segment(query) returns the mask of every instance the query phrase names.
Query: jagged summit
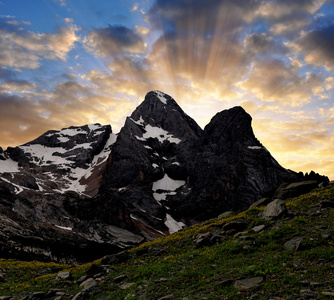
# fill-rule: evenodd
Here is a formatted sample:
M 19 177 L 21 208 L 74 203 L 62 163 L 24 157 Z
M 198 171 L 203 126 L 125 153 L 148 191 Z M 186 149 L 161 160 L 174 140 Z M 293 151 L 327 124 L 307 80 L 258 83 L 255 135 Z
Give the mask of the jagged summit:
M 193 119 L 186 114 L 172 97 L 159 91 L 151 91 L 145 96 L 145 100 L 141 103 L 126 121 L 125 127 L 130 126 L 127 121 L 130 120 L 140 126 L 144 126 L 144 131 L 148 132 L 147 136 L 154 130 L 157 135 L 161 136 L 165 134 L 172 134 L 176 135 L 181 139 L 191 131 L 195 136 L 199 136 L 202 134 L 202 130 Z M 166 132 L 161 132 L 155 128 L 160 128 Z
M 213 117 L 208 125 L 204 129 L 207 135 L 216 141 L 230 139 L 241 141 L 245 143 L 253 141 L 250 140 L 256 140 L 251 126 L 252 118 L 241 106 L 237 106 L 230 109 L 224 110 L 218 113 Z M 251 146 L 256 146 L 254 145 L 248 145 Z

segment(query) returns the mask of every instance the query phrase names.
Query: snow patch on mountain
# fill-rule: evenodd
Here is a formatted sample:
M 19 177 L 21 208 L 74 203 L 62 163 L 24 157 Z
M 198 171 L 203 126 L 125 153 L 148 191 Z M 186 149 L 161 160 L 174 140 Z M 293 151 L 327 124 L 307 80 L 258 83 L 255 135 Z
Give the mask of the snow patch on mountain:
M 187 225 L 183 224 L 185 223 L 179 222 L 178 222 L 174 219 L 168 214 L 166 214 L 166 221 L 164 223 L 169 229 L 170 234 L 172 234 L 180 230 Z
M 152 190 L 155 191 L 159 190 L 159 189 L 167 191 L 174 191 L 178 188 L 184 185 L 186 182 L 182 180 L 174 180 L 170 178 L 166 173 L 163 178 L 159 180 L 154 182 L 153 185 Z
M 51 164 L 55 164 L 61 166 L 61 165 L 65 165 L 69 163 L 68 159 L 57 155 L 57 153 L 58 153 L 62 154 L 67 152 L 67 150 L 63 148 L 59 147 L 48 147 L 38 144 L 34 144 L 32 145 L 20 146 L 20 147 L 26 154 L 30 154 L 34 161 L 38 163 L 38 165 L 43 166 L 47 166 Z
M 9 159 L 4 160 L 0 160 L 0 174 L 6 172 L 14 173 L 19 172 L 20 172 L 20 167 L 19 169 L 18 163 L 9 158 Z
M 161 205 L 160 201 L 165 200 L 166 200 L 167 196 L 170 195 L 174 195 L 176 194 L 175 190 L 184 185 L 185 185 L 186 182 L 182 180 L 174 180 L 170 178 L 166 173 L 163 178 L 157 181 L 153 182 L 152 190 L 154 199 Z M 156 191 L 160 190 L 159 191 L 159 192 Z
M 71 231 L 72 231 L 72 228 L 70 227 L 66 227 L 57 225 L 53 225 L 56 227 L 64 230 Z
M 110 154 L 111 150 L 111 146 L 116 142 L 117 138 L 117 134 L 111 133 L 109 139 L 108 139 L 104 148 L 99 154 L 95 156 L 90 166 L 86 171 L 85 169 L 85 173 L 83 177 L 87 179 L 88 178 L 92 175 L 93 171 L 99 166 L 100 166 L 106 162 Z
M 172 143 L 174 143 L 178 144 L 182 141 L 180 139 L 173 136 L 172 134 L 161 128 L 156 126 L 151 126 L 150 124 L 146 124 L 144 127 L 145 132 L 146 131 L 142 136 L 143 137 L 135 136 L 138 140 L 145 141 L 150 138 L 157 138 L 161 143 L 167 140 Z M 137 124 L 138 121 L 133 121 Z
M 163 104 L 167 104 L 167 100 L 164 96 L 165 94 L 159 91 L 154 91 L 157 97 Z

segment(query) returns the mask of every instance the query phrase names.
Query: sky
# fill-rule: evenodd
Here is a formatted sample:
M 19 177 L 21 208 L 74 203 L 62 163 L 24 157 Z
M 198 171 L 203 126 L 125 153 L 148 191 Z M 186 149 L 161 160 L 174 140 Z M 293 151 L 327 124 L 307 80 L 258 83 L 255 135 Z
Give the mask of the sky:
M 144 99 L 146 93 L 152 90 L 159 90 L 172 96 L 187 114 L 193 118 L 203 129 L 219 111 L 240 105 L 253 117 L 252 125 L 255 135 L 283 167 L 299 172 L 314 171 L 334 178 L 334 0 L 280 0 L 274 1 L 252 0 L 150 0 L 139 1 L 120 0 L 0 0 L 0 146 L 4 149 L 29 142 L 48 130 L 95 123 L 110 124 L 116 134 L 123 125 L 125 119 Z

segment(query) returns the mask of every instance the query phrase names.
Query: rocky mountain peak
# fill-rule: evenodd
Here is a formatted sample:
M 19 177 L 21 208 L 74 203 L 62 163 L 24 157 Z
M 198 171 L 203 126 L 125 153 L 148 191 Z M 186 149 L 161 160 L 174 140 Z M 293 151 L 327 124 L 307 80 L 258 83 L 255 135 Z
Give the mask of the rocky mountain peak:
M 171 96 L 159 91 L 151 91 L 145 96 L 145 100 L 141 103 L 131 115 L 129 119 L 138 125 L 143 127 L 144 131 L 148 132 L 148 136 L 152 131 L 156 131 L 156 134 L 163 138 L 164 133 L 157 129 L 156 128 L 160 128 L 168 133 L 175 135 L 182 139 L 186 135 L 191 131 L 195 136 L 199 136 L 202 134 L 202 130 L 193 119 L 188 116 Z M 133 127 L 126 122 L 125 127 L 129 126 Z M 155 126 L 155 129 L 151 128 Z

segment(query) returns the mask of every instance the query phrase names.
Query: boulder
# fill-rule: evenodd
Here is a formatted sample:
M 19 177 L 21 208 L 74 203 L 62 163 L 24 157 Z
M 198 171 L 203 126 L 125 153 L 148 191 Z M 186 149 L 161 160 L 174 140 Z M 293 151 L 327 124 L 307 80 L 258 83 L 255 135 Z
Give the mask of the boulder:
M 92 278 L 89 278 L 87 279 L 80 284 L 81 287 L 86 287 L 91 285 L 97 282 Z
M 212 235 L 210 232 L 206 232 L 208 233 L 200 234 L 195 241 L 195 246 L 198 247 L 207 246 L 212 244 L 212 243 L 211 239 Z
M 268 204 L 262 214 L 262 217 L 265 219 L 279 218 L 280 217 L 286 212 L 286 208 L 285 203 L 283 200 L 279 199 L 275 199 L 275 200 Z
M 83 293 L 92 291 L 93 290 L 97 287 L 97 283 L 96 282 L 92 282 L 92 283 L 84 287 L 81 292 Z
M 253 231 L 257 233 L 258 232 L 262 231 L 265 227 L 265 225 L 261 224 L 263 225 L 254 226 L 252 229 Z
M 288 241 L 284 244 L 284 247 L 289 250 L 300 250 L 301 242 L 302 244 L 303 238 L 301 237 L 296 237 L 294 238 L 293 238 Z
M 70 272 L 66 271 L 67 272 L 61 272 L 57 274 L 56 279 L 65 280 L 71 280 L 72 278 L 72 274 Z
M 137 283 L 132 283 L 134 282 L 130 283 L 124 283 L 119 286 L 119 288 L 123 290 L 127 289 L 136 284 Z
M 278 198 L 284 200 L 288 198 L 300 196 L 301 195 L 309 192 L 314 189 L 318 187 L 318 181 L 314 180 L 307 180 L 309 181 L 305 181 L 292 183 L 287 184 L 287 183 L 283 184 L 277 189 L 275 193 L 274 198 Z
M 124 280 L 129 277 L 125 274 L 123 274 L 119 276 L 114 279 L 113 282 L 117 284 L 118 283 L 124 282 L 122 281 Z
M 242 291 L 254 289 L 259 287 L 260 283 L 264 282 L 263 281 L 263 277 L 255 277 L 253 278 L 238 280 L 235 282 L 234 286 L 238 289 Z
M 264 206 L 271 202 L 273 200 L 269 198 L 261 198 L 261 199 L 257 201 L 252 204 L 251 204 L 249 208 Z
M 236 221 L 232 221 L 224 225 L 223 228 L 224 231 L 235 230 L 238 232 L 243 231 L 248 227 L 248 222 L 241 220 L 234 220 Z

